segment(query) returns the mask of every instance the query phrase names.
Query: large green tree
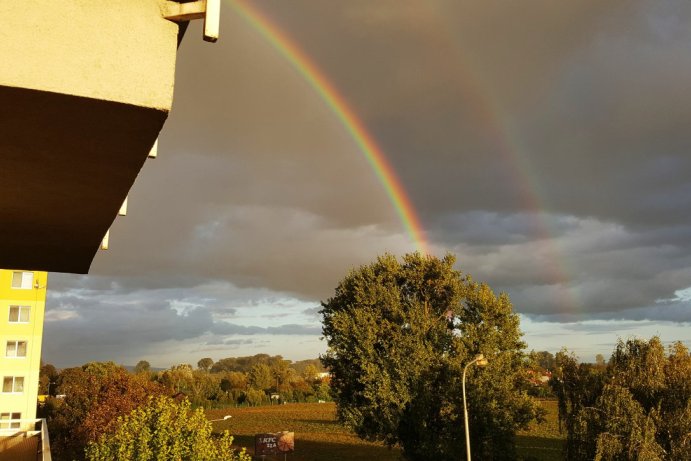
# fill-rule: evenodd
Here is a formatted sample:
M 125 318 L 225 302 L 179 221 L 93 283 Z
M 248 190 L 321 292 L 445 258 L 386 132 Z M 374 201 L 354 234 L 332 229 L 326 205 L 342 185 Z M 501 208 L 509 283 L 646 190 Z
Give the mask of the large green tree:
M 134 369 L 134 372 L 138 374 L 141 373 L 149 373 L 151 368 L 150 364 L 148 361 L 144 360 L 140 360 L 136 365 Z
M 59 374 L 53 364 L 45 364 L 41 363 L 39 374 L 39 389 L 38 391 L 39 395 L 50 395 L 54 394 L 55 389 L 57 381 Z
M 271 369 L 267 364 L 259 363 L 252 367 L 248 374 L 248 380 L 251 386 L 256 389 L 261 390 L 268 390 L 272 387 L 275 382 Z
M 413 460 L 459 460 L 464 454 L 461 379 L 463 368 L 476 354 L 483 353 L 490 361 L 485 369 L 471 367 L 468 372 L 467 384 L 472 449 L 476 459 L 515 459 L 514 433 L 540 414 L 530 398 L 518 391 L 518 385 L 525 377 L 525 365 L 519 321 L 506 295 L 496 296 L 487 285 L 477 283 L 453 268 L 456 259 L 449 254 L 442 259 L 416 254 L 405 255 L 401 261 L 390 255 L 381 256 L 373 263 L 352 271 L 340 282 L 333 297 L 322 303 L 323 331 L 329 347 L 322 361 L 332 374 L 331 383 L 338 406 L 338 417 L 362 438 L 381 441 L 391 446 L 401 444 L 406 458 Z
M 199 360 L 197 363 L 199 369 L 207 372 L 210 370 L 214 363 L 213 359 L 207 357 Z

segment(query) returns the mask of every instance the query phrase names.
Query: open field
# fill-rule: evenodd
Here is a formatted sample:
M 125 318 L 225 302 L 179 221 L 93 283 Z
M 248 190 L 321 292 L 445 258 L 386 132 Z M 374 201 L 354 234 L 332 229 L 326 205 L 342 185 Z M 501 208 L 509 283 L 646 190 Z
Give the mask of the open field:
M 295 452 L 287 457 L 293 461 L 309 461 L 328 460 L 337 461 L 375 459 L 379 461 L 392 461 L 400 459 L 400 450 L 396 449 L 390 450 L 380 445 L 362 441 L 335 421 L 335 405 L 331 403 L 319 404 L 314 403 L 238 408 L 230 408 L 226 410 L 212 410 L 207 413 L 209 419 L 221 418 L 226 414 L 232 414 L 232 419 L 215 423 L 215 429 L 221 430 L 228 429 L 235 438 L 236 444 L 247 448 L 251 454 L 254 450 L 254 434 L 287 430 L 295 432 Z
M 254 448 L 254 435 L 258 433 L 288 430 L 295 432 L 295 452 L 287 457 L 289 461 L 348 461 L 357 460 L 396 461 L 400 460 L 400 450 L 387 448 L 380 445 L 362 441 L 335 421 L 335 406 L 332 402 L 324 404 L 296 404 L 242 408 L 231 408 L 224 410 L 212 410 L 207 413 L 208 419 L 218 419 L 229 413 L 233 416 L 229 421 L 214 422 L 215 429 L 220 430 L 228 429 L 234 436 L 237 445 L 246 447 L 251 454 Z M 526 459 L 544 461 L 561 460 L 561 437 L 557 429 L 557 410 L 555 401 L 546 401 L 542 403 L 548 411 L 547 422 L 520 434 L 518 438 L 519 453 Z M 282 455 L 274 459 L 283 459 Z

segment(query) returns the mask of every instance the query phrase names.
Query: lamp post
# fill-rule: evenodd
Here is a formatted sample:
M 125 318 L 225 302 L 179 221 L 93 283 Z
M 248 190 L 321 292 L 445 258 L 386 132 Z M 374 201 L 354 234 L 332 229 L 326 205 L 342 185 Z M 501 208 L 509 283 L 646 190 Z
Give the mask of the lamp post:
M 487 359 L 485 358 L 483 354 L 477 354 L 475 358 L 464 367 L 462 378 L 462 383 L 463 401 L 464 411 L 465 433 L 466 445 L 467 461 L 471 461 L 470 439 L 469 434 L 469 427 L 465 385 L 466 377 L 466 372 L 469 366 L 473 364 L 483 367 L 487 365 L 488 363 Z
M 208 420 L 209 422 L 213 422 L 224 421 L 229 419 L 233 417 L 230 415 L 226 415 L 223 418 L 217 419 Z

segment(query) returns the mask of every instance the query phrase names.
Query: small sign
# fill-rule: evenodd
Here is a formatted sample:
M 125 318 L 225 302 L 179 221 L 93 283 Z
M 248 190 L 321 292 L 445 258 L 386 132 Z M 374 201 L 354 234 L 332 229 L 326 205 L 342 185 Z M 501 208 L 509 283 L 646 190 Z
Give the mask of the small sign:
M 265 433 L 261 434 L 255 434 L 255 456 L 269 455 L 273 455 L 278 454 L 278 435 L 270 433 Z
M 273 433 L 264 433 L 255 435 L 255 456 L 276 455 L 282 453 L 290 453 L 294 451 L 294 432 L 284 431 L 283 432 Z

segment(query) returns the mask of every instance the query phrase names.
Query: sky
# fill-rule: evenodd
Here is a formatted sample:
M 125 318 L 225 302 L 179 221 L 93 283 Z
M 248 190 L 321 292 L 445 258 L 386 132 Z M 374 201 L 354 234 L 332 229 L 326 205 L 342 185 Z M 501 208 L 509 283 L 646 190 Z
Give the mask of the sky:
M 529 349 L 556 351 L 565 346 L 587 362 L 600 352 L 608 358 L 619 338 L 660 336 L 663 342 L 682 341 L 691 346 L 691 58 L 691 3 L 683 1 L 526 0 L 521 2 L 440 0 L 258 1 L 245 5 L 223 0 L 220 40 L 214 45 L 201 41 L 201 20 L 192 23 L 178 51 L 174 107 L 159 137 L 159 157 L 146 163 L 130 193 L 128 215 L 115 220 L 110 236 L 110 250 L 98 252 L 89 275 L 50 274 L 42 358 L 59 366 L 72 366 L 99 359 L 131 365 L 143 359 L 158 367 L 260 353 L 279 354 L 291 360 L 314 358 L 325 351 L 318 310 L 349 270 L 386 253 L 401 255 L 418 249 L 362 149 L 313 84 L 245 17 L 250 7 L 283 32 L 330 82 L 386 157 L 418 216 L 431 255 L 456 254 L 458 269 L 510 296 Z

